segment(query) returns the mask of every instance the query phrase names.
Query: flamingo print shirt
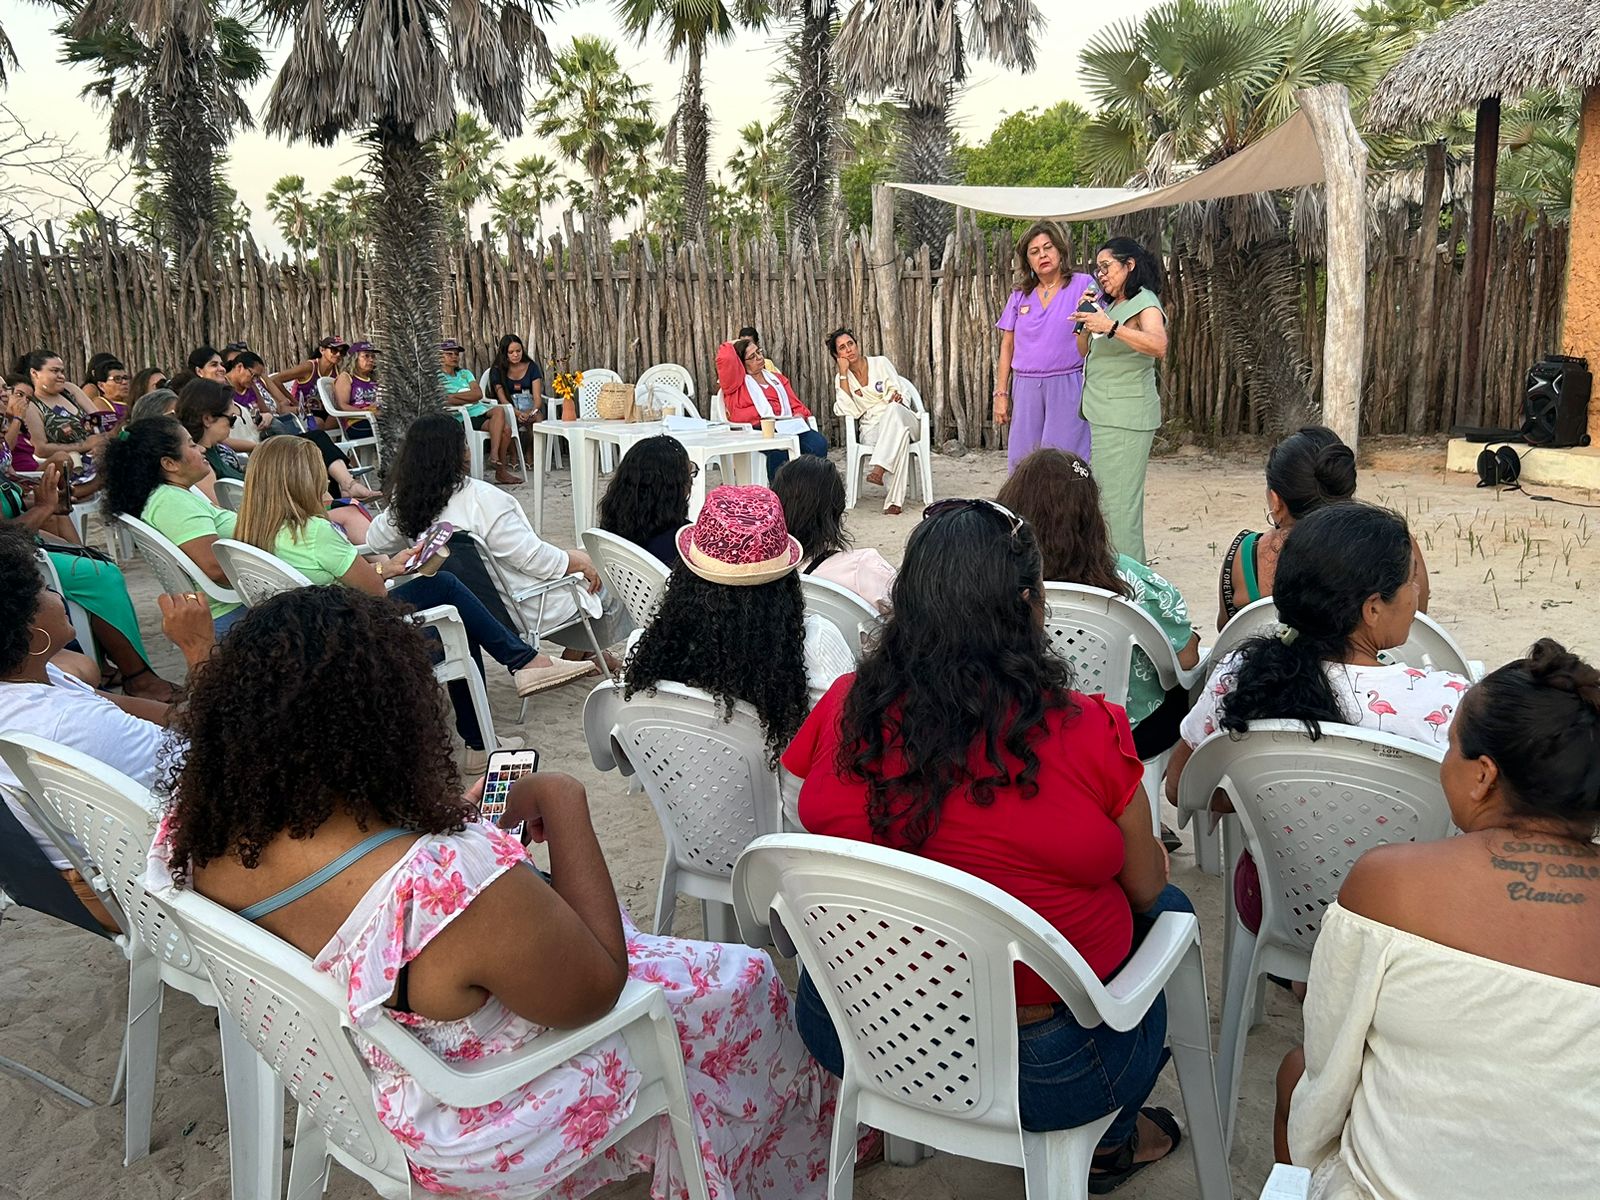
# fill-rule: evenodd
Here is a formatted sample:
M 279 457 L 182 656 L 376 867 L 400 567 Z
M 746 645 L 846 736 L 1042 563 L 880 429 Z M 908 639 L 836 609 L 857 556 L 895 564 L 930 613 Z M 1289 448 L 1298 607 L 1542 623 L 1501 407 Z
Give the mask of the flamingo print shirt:
M 1347 723 L 1409 738 L 1431 745 L 1445 745 L 1450 723 L 1471 681 L 1455 673 L 1403 665 L 1361 666 L 1330 662 L 1323 665 Z M 1194 747 L 1220 728 L 1219 709 L 1234 686 L 1239 655 L 1237 651 L 1221 664 L 1196 704 L 1181 724 L 1181 735 L 1187 744 Z

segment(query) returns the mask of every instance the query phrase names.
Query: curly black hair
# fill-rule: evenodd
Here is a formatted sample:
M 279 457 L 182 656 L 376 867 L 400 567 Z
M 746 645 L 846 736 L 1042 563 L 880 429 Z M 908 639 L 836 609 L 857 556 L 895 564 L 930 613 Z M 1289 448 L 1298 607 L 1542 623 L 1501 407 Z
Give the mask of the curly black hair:
M 660 435 L 639 440 L 625 454 L 600 502 L 598 526 L 641 547 L 651 538 L 665 532 L 677 530 L 688 522 L 691 464 L 684 446 L 671 436 Z
M 625 699 L 667 680 L 709 692 L 721 703 L 724 719 L 731 719 L 734 704 L 741 700 L 753 706 L 761 721 L 772 769 L 810 710 L 804 651 L 804 603 L 797 575 L 793 571 L 777 580 L 754 586 L 725 586 L 700 578 L 681 563 L 673 571 L 656 616 L 640 638 L 624 669 Z
M 35 543 L 31 534 L 21 526 L 0 526 L 0 675 L 10 676 L 28 658 L 32 639 L 31 623 L 38 613 L 44 586 L 35 554 Z
M 1464 696 L 1454 726 L 1462 756 L 1471 761 L 1486 756 L 1496 762 L 1505 791 L 1520 814 L 1570 821 L 1592 838 L 1600 825 L 1600 671 L 1550 638 L 1537 641 L 1525 657 L 1505 664 L 1474 685 Z
M 447 413 L 429 413 L 418 418 L 407 430 L 394 464 L 389 489 L 396 526 L 403 535 L 412 539 L 419 537 L 434 523 L 450 499 L 467 479 L 465 432 L 461 421 Z
M 138 518 L 151 494 L 166 481 L 162 459 L 180 460 L 183 454 L 185 429 L 172 415 L 136 419 L 126 426 L 122 437 L 110 441 L 105 452 L 106 487 L 104 505 L 107 514 L 111 519 L 122 513 Z
M 1250 639 L 1241 647 L 1233 689 L 1219 702 L 1219 725 L 1232 733 L 1242 733 L 1253 719 L 1303 720 L 1313 740 L 1321 735 L 1320 722 L 1348 723 L 1323 664 L 1343 660 L 1352 634 L 1360 624 L 1365 603 L 1375 593 L 1388 602 L 1411 577 L 1414 561 L 1406 520 L 1391 511 L 1349 500 L 1319 509 L 1296 522 L 1286 538 L 1274 578 L 1273 599 L 1281 622 L 1296 632 L 1287 643 L 1275 633 Z
M 254 869 L 264 848 L 280 835 L 308 838 L 340 807 L 362 825 L 390 825 L 434 834 L 460 831 L 475 809 L 463 797 L 452 754 L 441 690 L 434 679 L 427 641 L 390 601 L 337 585 L 290 590 L 248 610 L 192 678 L 188 704 L 177 711 L 171 728 L 187 746 L 186 755 L 164 759 L 161 785 L 170 809 L 173 874 L 181 883 L 189 870 L 228 855 Z M 305 737 L 330 696 L 353 692 L 367 697 L 360 738 Z M 242 711 L 271 736 L 241 736 L 238 717 Z
M 1077 713 L 1072 666 L 1050 649 L 1043 623 L 1042 559 L 1036 541 L 1025 523 L 1012 532 L 1012 520 L 996 507 L 976 501 L 924 520 L 911 534 L 892 592 L 892 614 L 859 668 L 844 705 L 835 768 L 838 776 L 866 782 L 867 815 L 875 840 L 915 851 L 936 832 L 946 797 L 965 786 L 976 803 L 988 806 L 1000 789 L 1015 788 L 1029 798 L 1037 793 L 1039 760 L 1034 748 L 1050 711 Z M 974 746 L 981 748 L 985 770 L 975 774 L 970 767 Z M 1022 762 L 1014 775 L 1007 760 Z

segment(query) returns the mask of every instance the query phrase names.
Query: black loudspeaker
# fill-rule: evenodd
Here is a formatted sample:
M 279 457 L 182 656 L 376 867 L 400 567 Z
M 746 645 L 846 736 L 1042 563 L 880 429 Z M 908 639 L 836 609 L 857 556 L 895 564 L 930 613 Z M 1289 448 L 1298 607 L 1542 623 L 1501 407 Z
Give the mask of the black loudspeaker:
M 1523 431 L 1529 444 L 1540 447 L 1560 448 L 1588 445 L 1587 416 L 1593 381 L 1585 358 L 1549 355 L 1528 372 L 1524 403 L 1525 424 Z

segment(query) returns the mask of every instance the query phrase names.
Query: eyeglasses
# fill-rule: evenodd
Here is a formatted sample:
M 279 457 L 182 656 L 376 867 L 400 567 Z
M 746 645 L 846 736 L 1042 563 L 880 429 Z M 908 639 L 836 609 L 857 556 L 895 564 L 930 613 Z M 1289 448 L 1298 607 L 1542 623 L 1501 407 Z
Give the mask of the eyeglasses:
M 980 511 L 990 511 L 1004 518 L 1009 523 L 1009 536 L 1014 537 L 1025 527 L 1025 520 L 998 502 L 981 498 L 975 499 L 950 498 L 932 503 L 923 510 L 923 519 L 927 520 L 954 512 L 973 510 Z
M 1096 276 L 1100 276 L 1109 272 L 1116 263 L 1116 260 L 1097 260 L 1094 265 L 1093 272 Z
M 130 382 L 131 377 L 125 373 L 119 374 L 112 374 L 108 376 L 106 382 L 111 383 L 125 384 Z

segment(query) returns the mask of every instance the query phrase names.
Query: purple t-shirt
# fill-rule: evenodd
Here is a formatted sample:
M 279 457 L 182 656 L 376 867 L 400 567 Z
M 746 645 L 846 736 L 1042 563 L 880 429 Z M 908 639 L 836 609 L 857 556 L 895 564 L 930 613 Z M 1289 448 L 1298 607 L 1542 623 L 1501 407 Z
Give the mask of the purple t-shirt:
M 348 407 L 352 409 L 365 409 L 373 407 L 378 401 L 378 383 L 374 380 L 365 380 L 352 374 Z
M 996 327 L 1015 334 L 1011 370 L 1020 375 L 1053 375 L 1081 369 L 1084 362 L 1077 348 L 1074 326 L 1076 319 L 1075 310 L 1085 290 L 1095 285 L 1092 276 L 1074 272 L 1046 308 L 1039 303 L 1036 291 L 1012 293 Z

